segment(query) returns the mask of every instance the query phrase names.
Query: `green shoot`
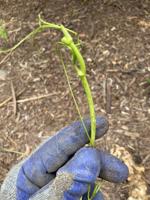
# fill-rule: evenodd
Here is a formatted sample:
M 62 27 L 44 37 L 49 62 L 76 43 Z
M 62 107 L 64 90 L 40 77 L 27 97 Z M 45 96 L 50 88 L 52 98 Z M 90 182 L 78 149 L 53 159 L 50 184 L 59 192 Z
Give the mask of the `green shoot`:
M 94 104 L 90 88 L 86 76 L 86 67 L 85 62 L 81 53 L 78 47 L 79 44 L 75 44 L 71 35 L 72 34 L 76 35 L 77 34 L 73 31 L 64 27 L 63 25 L 59 25 L 47 22 L 41 18 L 40 14 L 39 17 L 39 27 L 38 27 L 30 33 L 19 42 L 11 48 L 9 49 L 4 50 L 0 50 L 0 53 L 6 53 L 14 51 L 17 48 L 24 42 L 37 34 L 47 29 L 55 29 L 62 32 L 63 34 L 63 36 L 60 43 L 65 47 L 67 47 L 70 51 L 70 53 L 73 59 L 72 60 L 72 64 L 77 74 L 80 79 L 86 95 L 90 113 L 91 125 L 91 132 L 90 136 L 88 136 L 90 142 L 90 146 L 94 147 L 95 146 L 96 126 L 96 119 L 94 107 Z M 75 105 L 81 120 L 84 126 L 85 130 L 87 129 L 86 128 L 83 122 L 82 116 L 81 115 L 77 104 L 74 96 L 72 90 L 67 74 L 66 68 L 63 62 L 62 63 L 67 80 Z M 1 33 L 2 37 L 6 37 L 5 32 L 1 31 Z M 87 131 L 86 131 L 87 135 L 88 135 Z
M 88 192 L 88 200 L 93 200 L 96 195 L 100 190 L 100 186 L 96 184 L 93 191 L 91 197 L 90 195 L 91 187 L 89 185 Z
M 89 184 L 88 189 L 87 196 L 87 200 L 93 200 L 98 192 L 100 191 L 100 186 L 97 184 L 96 184 L 92 193 L 91 195 L 91 187 Z M 82 196 L 80 199 L 81 200 L 83 200 Z
M 73 60 L 73 65 L 82 83 L 82 85 L 86 94 L 87 99 L 90 112 L 91 126 L 91 132 L 90 141 L 90 145 L 94 147 L 95 143 L 96 127 L 96 118 L 95 113 L 93 100 L 91 92 L 86 76 L 86 66 L 83 58 L 80 52 L 80 51 L 77 46 L 74 42 L 70 34 L 66 28 L 62 25 L 61 24 L 61 29 L 64 35 L 64 36 L 61 41 L 64 46 L 68 47 L 69 50 L 71 50 L 71 53 L 74 59 Z

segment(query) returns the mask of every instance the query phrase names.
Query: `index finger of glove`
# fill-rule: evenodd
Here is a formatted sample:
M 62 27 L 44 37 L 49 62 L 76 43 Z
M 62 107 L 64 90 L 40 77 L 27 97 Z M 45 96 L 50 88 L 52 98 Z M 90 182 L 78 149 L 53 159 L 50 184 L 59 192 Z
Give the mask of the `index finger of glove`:
M 89 142 L 88 138 L 86 134 L 83 126 L 81 122 L 79 121 L 74 123 L 69 126 L 64 128 L 57 133 L 56 135 L 49 139 L 36 151 L 31 155 L 23 165 L 23 171 L 26 177 L 34 184 L 40 187 L 41 187 L 47 184 L 54 176 L 53 174 L 68 160 L 71 155 L 72 155 L 79 149 Z M 107 120 L 103 117 L 98 117 L 96 120 L 96 138 L 99 138 L 105 134 L 108 129 L 108 124 Z M 89 136 L 90 134 L 90 120 L 88 120 L 90 119 L 84 120 L 85 125 L 87 129 Z

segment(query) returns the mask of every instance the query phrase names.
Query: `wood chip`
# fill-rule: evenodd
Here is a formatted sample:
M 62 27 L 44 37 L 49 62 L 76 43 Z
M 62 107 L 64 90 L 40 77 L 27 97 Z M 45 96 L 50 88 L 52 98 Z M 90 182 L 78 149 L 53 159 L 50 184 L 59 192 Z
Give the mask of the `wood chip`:
M 0 80 L 4 80 L 2 81 L 6 80 L 7 75 L 7 71 L 3 70 L 0 70 Z

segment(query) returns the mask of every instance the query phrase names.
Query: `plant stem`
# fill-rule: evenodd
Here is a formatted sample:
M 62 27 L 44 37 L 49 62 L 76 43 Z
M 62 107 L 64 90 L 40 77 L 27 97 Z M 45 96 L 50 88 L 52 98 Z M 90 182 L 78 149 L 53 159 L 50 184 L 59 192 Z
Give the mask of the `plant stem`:
M 70 46 L 72 49 L 74 53 L 75 54 L 80 66 L 80 71 L 82 71 L 83 75 L 87 76 L 86 75 L 86 66 L 83 58 L 79 50 L 75 44 L 74 43 L 73 41 L 70 45 Z
M 70 45 L 70 46 L 72 49 L 74 53 L 75 54 L 80 66 L 80 68 L 77 66 L 75 66 L 75 67 L 80 78 L 82 83 L 82 85 L 86 94 L 87 99 L 90 113 L 91 125 L 91 134 L 90 139 L 91 137 L 90 144 L 93 148 L 95 145 L 96 128 L 96 117 L 95 113 L 94 104 L 92 96 L 91 90 L 89 86 L 89 84 L 86 77 L 86 66 L 83 58 L 79 50 L 73 42 Z
M 86 94 L 89 107 L 91 122 L 91 131 L 90 140 L 91 138 L 90 143 L 90 144 L 93 148 L 95 146 L 95 142 L 96 130 L 96 120 L 95 113 L 94 104 L 92 96 L 90 86 L 89 88 L 89 84 L 87 80 L 86 76 L 82 77 L 81 76 L 81 81 L 84 88 Z

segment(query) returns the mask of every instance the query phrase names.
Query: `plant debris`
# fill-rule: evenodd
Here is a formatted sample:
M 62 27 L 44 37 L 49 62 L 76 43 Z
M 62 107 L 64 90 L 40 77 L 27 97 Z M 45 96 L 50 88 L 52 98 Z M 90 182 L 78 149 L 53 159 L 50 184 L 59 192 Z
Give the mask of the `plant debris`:
M 125 148 L 118 145 L 114 145 L 114 148 L 111 149 L 111 153 L 120 159 L 122 159 L 127 166 L 128 166 L 129 172 L 128 182 L 129 192 L 129 196 L 127 200 L 148 200 L 147 189 L 147 184 L 143 176 L 145 171 L 145 170 L 144 166 L 141 165 L 139 166 L 134 162 L 132 156 Z

